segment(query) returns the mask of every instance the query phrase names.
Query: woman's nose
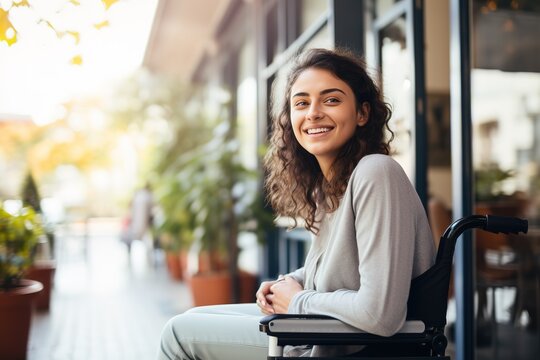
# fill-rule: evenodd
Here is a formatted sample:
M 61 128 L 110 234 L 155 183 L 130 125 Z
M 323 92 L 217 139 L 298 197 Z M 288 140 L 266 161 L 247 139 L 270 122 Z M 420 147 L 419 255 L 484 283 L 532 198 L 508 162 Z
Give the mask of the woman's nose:
M 307 114 L 307 119 L 312 121 L 321 119 L 323 116 L 323 115 L 320 110 L 318 105 L 316 104 L 312 104 L 309 109 L 308 113 Z

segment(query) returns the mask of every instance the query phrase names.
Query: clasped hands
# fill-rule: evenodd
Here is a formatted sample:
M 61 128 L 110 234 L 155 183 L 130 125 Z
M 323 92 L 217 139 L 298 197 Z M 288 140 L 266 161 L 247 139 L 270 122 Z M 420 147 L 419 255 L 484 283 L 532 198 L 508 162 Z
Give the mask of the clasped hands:
M 287 313 L 288 307 L 290 302 L 294 296 L 294 295 L 303 290 L 303 287 L 293 278 L 289 276 L 281 276 L 277 279 L 279 280 L 262 282 L 256 294 L 256 304 L 260 307 L 262 312 L 267 315 L 281 313 Z

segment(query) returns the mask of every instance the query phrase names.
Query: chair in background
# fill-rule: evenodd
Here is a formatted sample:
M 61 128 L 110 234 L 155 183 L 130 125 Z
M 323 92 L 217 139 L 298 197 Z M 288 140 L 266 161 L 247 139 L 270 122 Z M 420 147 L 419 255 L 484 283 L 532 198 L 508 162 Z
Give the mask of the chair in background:
M 521 302 L 520 275 L 519 258 L 513 248 L 509 247 L 508 237 L 504 234 L 496 234 L 476 232 L 476 286 L 478 298 L 477 309 L 477 322 L 478 332 L 477 341 L 479 346 L 491 344 L 495 358 L 498 352 L 498 343 L 497 298 L 497 290 L 507 289 L 509 288 L 514 290 L 515 294 L 510 311 L 510 318 L 512 323 L 516 323 L 521 312 Z M 490 298 L 490 305 L 488 311 L 488 295 Z
M 517 324 L 523 311 L 523 273 L 522 260 L 520 253 L 510 240 L 510 234 L 497 234 L 478 231 L 475 235 L 476 269 L 476 285 L 478 298 L 477 309 L 477 340 L 479 345 L 492 345 L 494 356 L 497 356 L 498 348 L 497 292 L 506 289 L 512 289 L 515 295 L 509 310 L 511 323 Z M 490 215 L 494 214 L 506 216 L 515 214 L 519 216 L 523 214 L 524 205 L 522 201 L 505 201 L 507 202 L 477 203 L 475 209 L 477 213 Z M 490 299 L 488 308 L 488 295 Z

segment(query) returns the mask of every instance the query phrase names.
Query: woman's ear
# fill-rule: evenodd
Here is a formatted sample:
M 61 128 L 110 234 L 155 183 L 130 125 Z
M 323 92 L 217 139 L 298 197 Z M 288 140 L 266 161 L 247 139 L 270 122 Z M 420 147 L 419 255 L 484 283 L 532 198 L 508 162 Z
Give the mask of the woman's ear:
M 366 125 L 369 119 L 370 108 L 370 104 L 367 102 L 363 102 L 359 108 L 357 112 L 357 125 L 361 127 L 362 126 Z

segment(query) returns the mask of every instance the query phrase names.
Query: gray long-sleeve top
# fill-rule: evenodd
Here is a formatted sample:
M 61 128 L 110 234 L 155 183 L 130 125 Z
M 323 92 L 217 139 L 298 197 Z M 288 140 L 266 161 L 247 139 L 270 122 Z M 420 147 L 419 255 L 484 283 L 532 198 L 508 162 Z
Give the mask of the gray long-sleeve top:
M 291 274 L 305 289 L 294 296 L 289 306 L 288 313 L 329 315 L 367 332 L 384 336 L 390 336 L 399 330 L 405 321 L 410 281 L 433 265 L 435 250 L 431 232 L 425 212 L 415 190 L 399 164 L 390 157 L 378 154 L 365 156 L 359 162 L 351 175 L 347 188 L 337 210 L 331 213 L 324 215 L 305 262 L 305 266 Z M 316 346 L 311 357 L 320 352 Z

